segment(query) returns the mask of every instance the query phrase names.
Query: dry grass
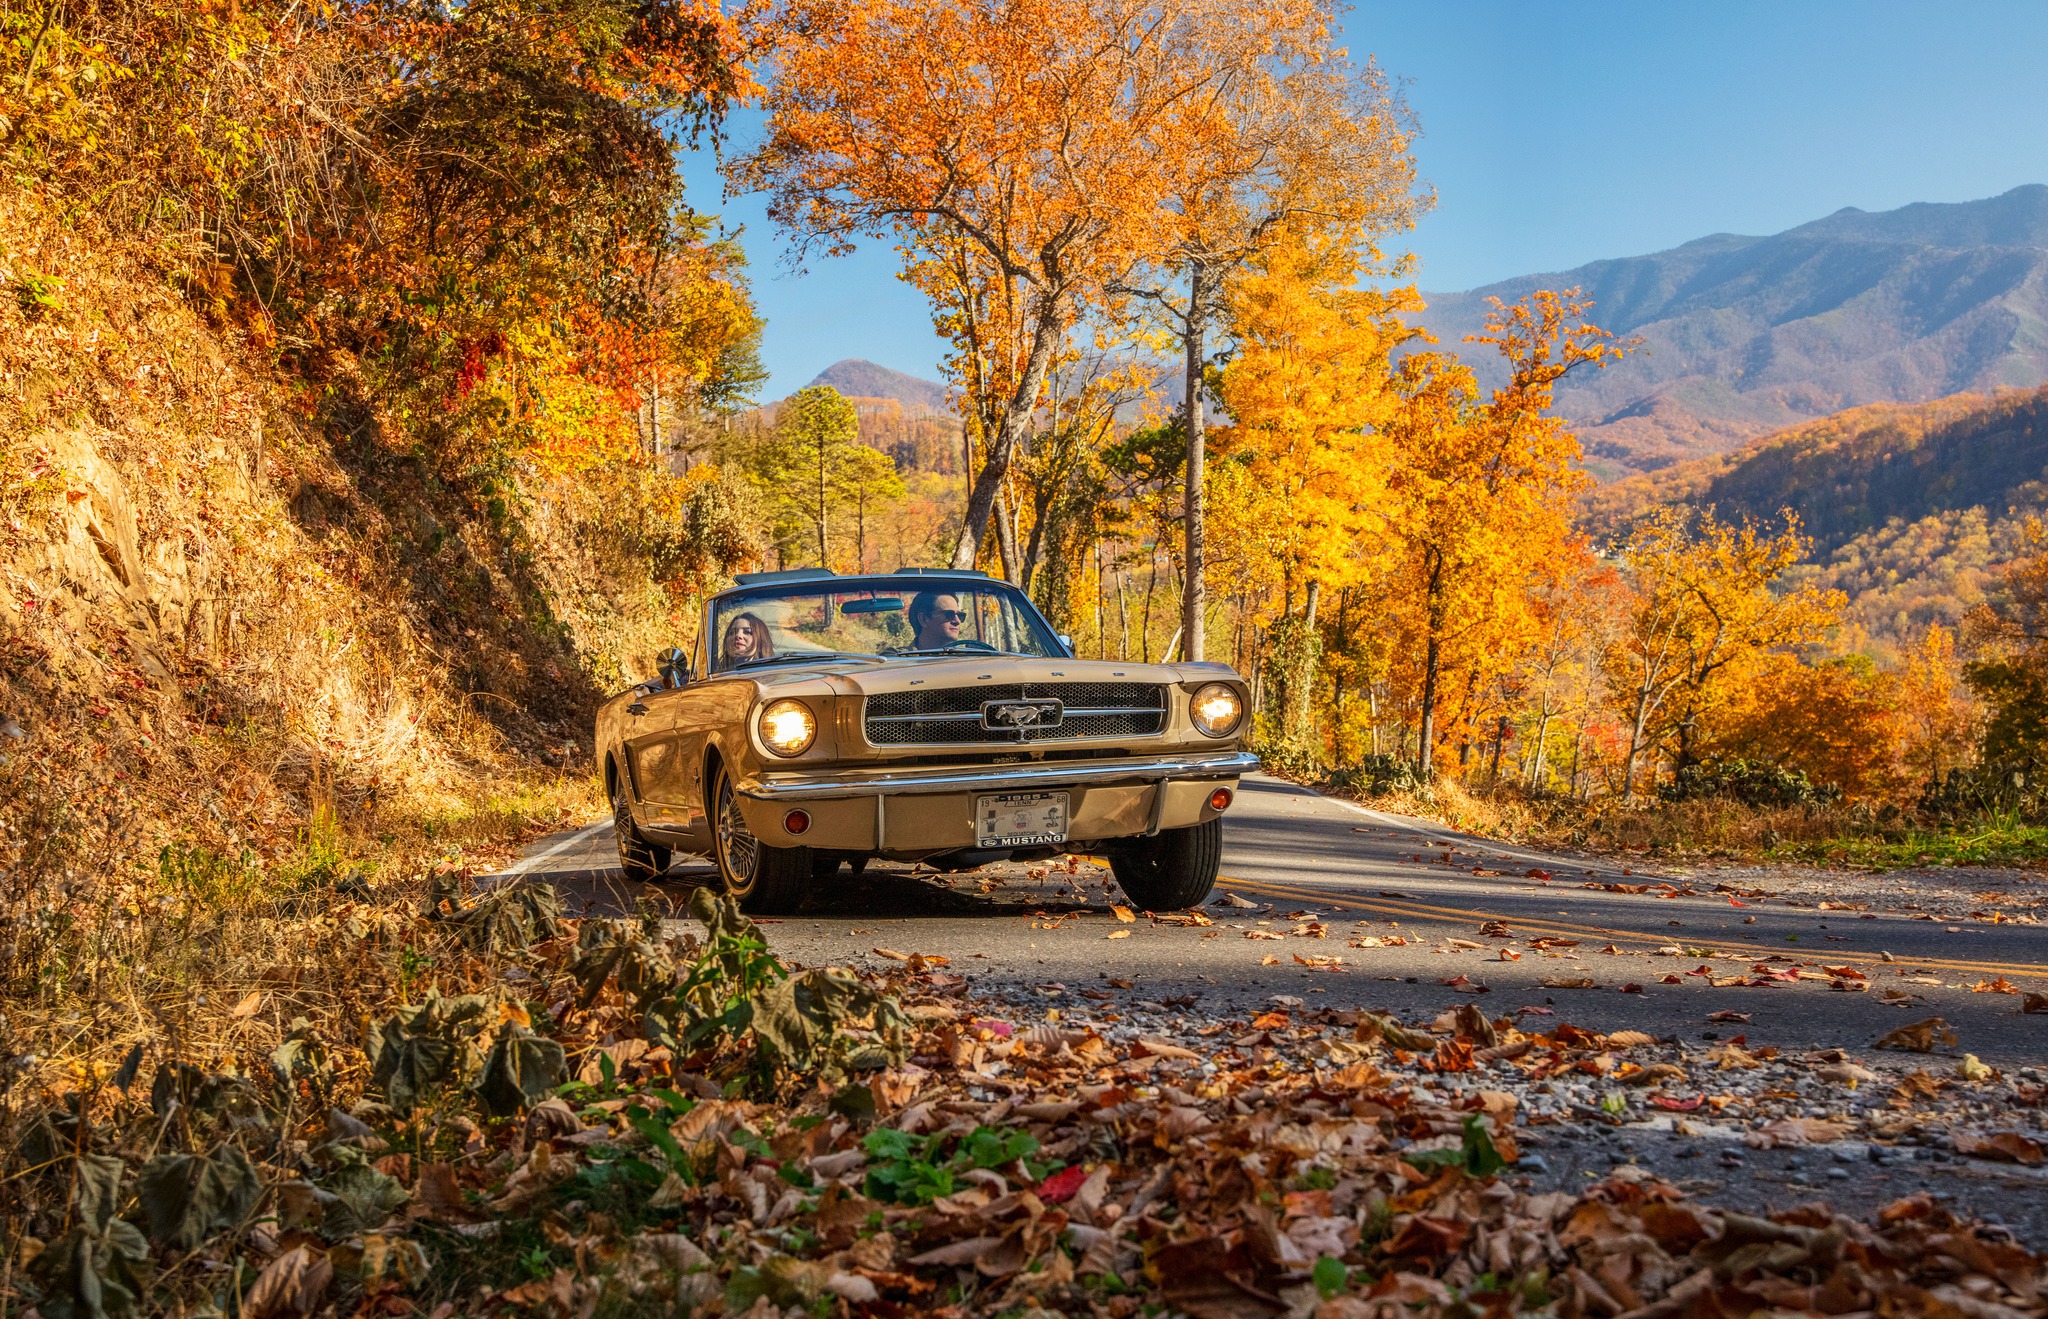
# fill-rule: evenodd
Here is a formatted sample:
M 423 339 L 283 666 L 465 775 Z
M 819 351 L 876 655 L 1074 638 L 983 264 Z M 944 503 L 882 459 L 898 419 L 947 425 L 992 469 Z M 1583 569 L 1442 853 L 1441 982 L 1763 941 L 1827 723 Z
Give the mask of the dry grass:
M 1610 798 L 1586 803 L 1564 798 L 1537 798 L 1515 789 L 1473 791 L 1447 779 L 1425 793 L 1397 792 L 1366 799 L 1372 806 L 1438 821 L 1464 831 L 1528 845 L 1662 858 L 1779 861 L 1889 868 L 1948 858 L 1961 863 L 2038 864 L 2048 853 L 2041 830 L 1992 818 L 1945 825 L 1918 824 L 1908 817 L 1842 804 L 1760 808 L 1725 799 L 1631 805 Z

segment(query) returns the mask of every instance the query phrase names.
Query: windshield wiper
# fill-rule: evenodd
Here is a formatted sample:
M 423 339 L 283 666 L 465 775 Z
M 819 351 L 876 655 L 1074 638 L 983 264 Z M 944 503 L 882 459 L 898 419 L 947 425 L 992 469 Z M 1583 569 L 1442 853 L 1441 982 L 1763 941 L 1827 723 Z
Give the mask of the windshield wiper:
M 1021 655 L 1025 652 L 1005 650 L 982 643 L 957 642 L 941 648 L 904 649 L 893 652 L 897 656 L 939 656 L 959 654 Z
M 790 662 L 804 662 L 825 663 L 852 659 L 879 660 L 880 656 L 864 652 L 792 652 L 738 661 L 728 670 Z

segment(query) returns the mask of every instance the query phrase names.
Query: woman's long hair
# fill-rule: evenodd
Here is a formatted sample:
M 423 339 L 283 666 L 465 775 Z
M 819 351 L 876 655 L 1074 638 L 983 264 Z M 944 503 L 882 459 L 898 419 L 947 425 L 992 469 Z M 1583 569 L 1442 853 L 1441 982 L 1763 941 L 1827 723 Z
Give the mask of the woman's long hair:
M 751 660 L 774 655 L 774 644 L 767 626 L 759 616 L 750 612 L 742 612 L 731 619 L 726 628 L 722 644 L 722 653 L 727 664 L 733 662 L 732 641 L 734 632 L 741 623 L 750 623 L 754 638 L 754 649 L 745 658 Z

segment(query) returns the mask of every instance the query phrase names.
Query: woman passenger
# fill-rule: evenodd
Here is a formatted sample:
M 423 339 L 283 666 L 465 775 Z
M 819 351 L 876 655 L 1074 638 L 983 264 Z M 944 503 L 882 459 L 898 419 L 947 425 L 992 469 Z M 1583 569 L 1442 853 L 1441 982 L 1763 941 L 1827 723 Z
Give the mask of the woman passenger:
M 724 666 L 730 667 L 769 657 L 774 654 L 773 642 L 766 624 L 757 616 L 751 613 L 740 613 L 728 623 L 723 642 Z

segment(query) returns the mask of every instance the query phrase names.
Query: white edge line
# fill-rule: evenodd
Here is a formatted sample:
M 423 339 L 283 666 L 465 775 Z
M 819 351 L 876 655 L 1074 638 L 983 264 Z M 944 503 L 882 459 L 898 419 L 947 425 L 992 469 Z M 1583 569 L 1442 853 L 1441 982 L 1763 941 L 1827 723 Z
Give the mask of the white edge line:
M 1436 827 L 1418 819 L 1375 810 L 1313 788 L 1276 777 L 1274 781 L 1300 792 L 1332 803 L 1389 827 L 1474 848 L 1482 848 L 1503 856 L 1557 867 L 1569 864 L 1584 868 L 1586 863 L 1583 859 L 1557 854 L 1545 854 L 1525 851 L 1475 835 L 1458 833 Z
M 598 832 L 612 827 L 612 820 L 602 820 L 583 828 L 556 843 L 544 851 L 522 858 L 506 870 L 478 878 L 506 879 L 523 874 L 564 851 L 586 840 Z

